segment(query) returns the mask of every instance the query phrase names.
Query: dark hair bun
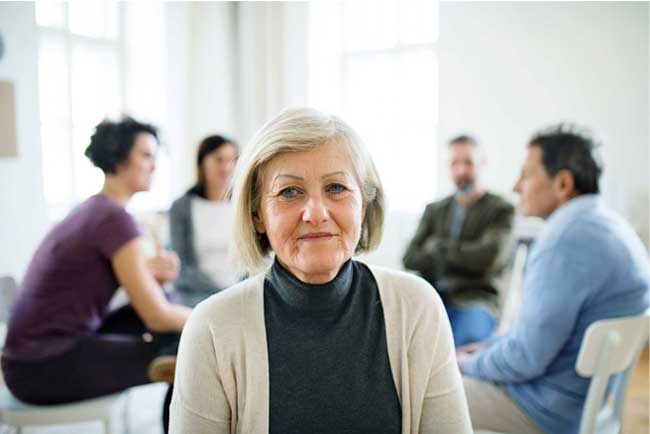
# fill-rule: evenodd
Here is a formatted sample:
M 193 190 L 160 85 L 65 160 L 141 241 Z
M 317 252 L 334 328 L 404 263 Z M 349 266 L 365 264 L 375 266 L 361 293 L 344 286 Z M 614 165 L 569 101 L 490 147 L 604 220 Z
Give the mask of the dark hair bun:
M 106 119 L 96 126 L 94 134 L 91 137 L 90 143 L 86 149 L 85 154 L 95 166 L 99 168 L 106 174 L 115 173 L 117 166 L 121 163 L 126 161 L 133 146 L 137 135 L 143 132 L 151 134 L 158 140 L 157 129 L 151 125 L 139 122 L 130 117 L 126 116 L 117 122 Z

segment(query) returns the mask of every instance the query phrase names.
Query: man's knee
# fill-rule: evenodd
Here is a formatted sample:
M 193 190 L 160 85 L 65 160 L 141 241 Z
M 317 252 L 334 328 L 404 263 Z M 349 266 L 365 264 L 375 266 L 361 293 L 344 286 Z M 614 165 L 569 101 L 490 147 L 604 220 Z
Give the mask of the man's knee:
M 450 318 L 455 345 L 460 346 L 471 343 L 481 341 L 489 337 L 494 329 L 495 325 L 495 319 L 489 310 L 481 306 L 474 306 L 467 308 L 454 308 L 454 313 Z

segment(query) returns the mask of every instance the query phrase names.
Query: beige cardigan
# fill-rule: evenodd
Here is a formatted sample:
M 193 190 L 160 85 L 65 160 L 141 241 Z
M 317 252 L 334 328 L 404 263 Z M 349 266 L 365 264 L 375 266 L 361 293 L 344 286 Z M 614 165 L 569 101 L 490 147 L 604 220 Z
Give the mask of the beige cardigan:
M 266 334 L 263 304 L 264 274 L 260 274 L 210 297 L 196 307 L 186 325 L 181 337 L 170 417 L 170 434 L 202 434 L 269 433 L 269 382 Z M 402 411 L 402 434 L 463 434 L 472 432 L 462 381 L 457 365 L 450 326 L 443 306 L 437 294 L 427 282 L 410 274 L 374 267 L 369 267 L 377 282 L 384 313 L 389 360 Z

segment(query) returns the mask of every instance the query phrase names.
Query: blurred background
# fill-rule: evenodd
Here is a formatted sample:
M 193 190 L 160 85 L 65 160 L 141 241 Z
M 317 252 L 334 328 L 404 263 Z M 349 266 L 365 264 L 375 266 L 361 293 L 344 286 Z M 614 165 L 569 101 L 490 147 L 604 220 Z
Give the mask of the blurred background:
M 194 156 L 199 139 L 214 132 L 230 135 L 245 146 L 255 131 L 271 116 L 286 106 L 309 105 L 340 115 L 359 131 L 374 157 L 388 193 L 389 215 L 384 243 L 371 259 L 384 265 L 401 266 L 399 259 L 425 204 L 453 190 L 447 167 L 446 141 L 462 131 L 476 135 L 488 153 L 484 184 L 516 202 L 512 189 L 524 157 L 526 141 L 536 129 L 561 121 L 575 122 L 591 129 L 604 145 L 600 150 L 605 167 L 602 189 L 606 201 L 628 219 L 648 246 L 649 158 L 648 2 L 449 2 L 417 1 L 247 2 L 49 1 L 0 3 L 0 31 L 5 47 L 0 63 L 0 80 L 14 88 L 16 154 L 0 158 L 0 272 L 21 277 L 35 248 L 45 232 L 77 203 L 100 189 L 102 175 L 83 155 L 94 126 L 104 117 L 127 113 L 160 126 L 163 146 L 159 154 L 155 184 L 151 192 L 138 195 L 128 207 L 135 213 L 162 211 L 194 182 Z M 518 219 L 517 230 L 524 233 L 537 223 Z
M 153 191 L 136 195 L 128 207 L 163 242 L 168 232 L 159 218 L 195 181 L 195 154 L 200 139 L 216 132 L 233 138 L 245 147 L 258 127 L 284 107 L 307 105 L 340 115 L 357 129 L 375 159 L 387 193 L 388 213 L 383 245 L 366 260 L 401 269 L 401 257 L 426 204 L 454 191 L 448 170 L 447 141 L 460 133 L 474 134 L 485 148 L 489 164 L 482 175 L 485 186 L 517 203 L 512 189 L 525 155 L 527 141 L 536 130 L 560 122 L 572 122 L 590 129 L 602 144 L 600 156 L 605 168 L 601 186 L 606 203 L 627 218 L 648 248 L 649 236 L 649 2 L 460 2 L 365 0 L 305 2 L 198 2 L 49 0 L 33 2 L 0 2 L 0 273 L 21 280 L 33 253 L 44 234 L 74 206 L 100 189 L 103 175 L 82 155 L 96 124 L 107 116 L 115 118 L 125 113 L 160 127 L 161 140 Z M 625 416 L 633 433 L 648 432 L 648 355 L 647 348 L 632 384 L 634 398 Z M 138 416 L 138 432 L 158 432 L 159 405 L 146 394 L 135 401 L 152 414 Z M 542 222 L 516 217 L 515 237 L 535 236 Z M 160 387 L 150 395 L 159 400 Z

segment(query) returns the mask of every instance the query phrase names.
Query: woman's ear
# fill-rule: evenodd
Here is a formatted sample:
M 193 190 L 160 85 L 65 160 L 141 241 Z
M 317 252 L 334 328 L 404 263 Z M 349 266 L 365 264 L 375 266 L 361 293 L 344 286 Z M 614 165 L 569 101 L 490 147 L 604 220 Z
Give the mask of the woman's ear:
M 261 217 L 257 211 L 253 211 L 252 214 L 253 222 L 255 229 L 257 233 L 262 234 L 266 232 L 266 229 L 263 221 Z

